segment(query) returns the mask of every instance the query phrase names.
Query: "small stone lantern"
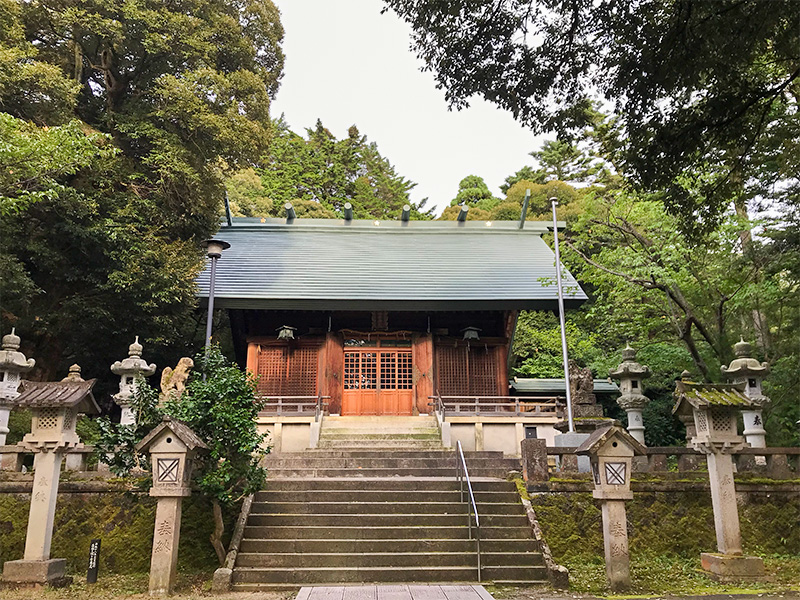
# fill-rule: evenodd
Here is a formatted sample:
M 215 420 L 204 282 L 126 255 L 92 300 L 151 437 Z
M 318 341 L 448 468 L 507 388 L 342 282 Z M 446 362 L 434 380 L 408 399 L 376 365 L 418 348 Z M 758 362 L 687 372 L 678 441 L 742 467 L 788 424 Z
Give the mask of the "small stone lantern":
M 153 485 L 150 490 L 150 495 L 158 498 L 157 503 L 151 564 L 149 590 L 151 595 L 168 595 L 172 593 L 176 572 L 180 531 L 182 498 L 191 494 L 191 477 L 193 461 L 198 452 L 207 450 L 207 446 L 187 425 L 178 420 L 165 416 L 162 422 L 147 435 L 136 447 L 137 451 L 150 453 L 152 461 Z
M 701 553 L 701 566 L 718 579 L 756 578 L 764 575 L 763 561 L 757 557 L 746 557 L 742 555 L 741 536 L 734 480 L 732 455 L 746 445 L 745 441 L 737 432 L 737 418 L 739 410 L 752 407 L 752 402 L 744 393 L 744 386 L 736 384 L 716 384 L 692 383 L 686 376 L 676 384 L 674 414 L 693 416 L 696 432 L 692 442 L 693 447 L 707 456 L 710 486 L 714 516 L 718 553 Z
M 113 374 L 120 376 L 119 392 L 113 396 L 115 403 L 121 407 L 122 411 L 120 419 L 120 425 L 135 425 L 135 415 L 130 407 L 130 403 L 136 389 L 136 377 L 148 377 L 154 374 L 156 369 L 156 364 L 149 364 L 141 358 L 143 347 L 139 343 L 137 335 L 133 344 L 129 345 L 129 357 L 113 363 L 110 368 Z
M 645 443 L 644 433 L 645 429 L 642 413 L 643 408 L 649 403 L 649 398 L 643 395 L 643 380 L 651 376 L 650 368 L 636 362 L 636 351 L 628 345 L 622 352 L 623 361 L 616 370 L 609 373 L 609 377 L 620 380 L 620 389 L 621 395 L 617 400 L 618 405 L 627 412 L 629 433 L 641 444 Z
M 27 359 L 19 350 L 21 339 L 15 333 L 13 327 L 11 333 L 2 338 L 2 350 L 0 350 L 0 446 L 6 445 L 6 437 L 9 431 L 8 424 L 10 412 L 19 394 L 18 389 L 21 381 L 20 375 L 31 370 L 35 364 L 35 359 Z
M 763 425 L 762 409 L 769 404 L 770 399 L 763 395 L 761 386 L 763 378 L 769 374 L 769 367 L 766 362 L 760 363 L 752 357 L 752 346 L 742 339 L 734 347 L 736 358 L 731 363 L 729 367 L 722 366 L 721 371 L 731 382 L 745 385 L 744 393 L 752 402 L 753 406 L 742 410 L 744 429 L 743 433 L 747 442 L 754 448 L 766 448 L 766 432 Z
M 25 381 L 17 401 L 18 406 L 30 409 L 32 416 L 31 432 L 25 436 L 20 444 L 37 453 L 27 533 L 23 560 L 8 561 L 4 564 L 3 581 L 18 584 L 43 584 L 56 585 L 69 583 L 69 578 L 65 577 L 66 559 L 50 559 L 52 533 L 62 459 L 65 453 L 73 449 L 83 447 L 75 430 L 77 413 L 99 414 L 99 409 L 91 392 L 95 380 L 85 381 L 38 382 Z
M 602 516 L 607 580 L 612 590 L 622 590 L 630 585 L 629 555 L 625 501 L 634 498 L 630 488 L 633 456 L 646 454 L 645 448 L 633 436 L 618 425 L 611 425 L 594 431 L 586 441 L 576 450 L 577 455 L 589 455 L 595 487 L 593 497 L 602 501 Z

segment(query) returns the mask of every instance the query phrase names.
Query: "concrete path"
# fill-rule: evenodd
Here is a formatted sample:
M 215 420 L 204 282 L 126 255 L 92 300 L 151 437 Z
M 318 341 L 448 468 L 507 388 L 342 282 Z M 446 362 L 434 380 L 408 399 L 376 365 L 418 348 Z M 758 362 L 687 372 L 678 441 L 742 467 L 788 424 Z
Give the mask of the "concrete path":
M 368 585 L 366 586 L 316 586 L 302 587 L 295 600 L 495 600 L 481 585 Z

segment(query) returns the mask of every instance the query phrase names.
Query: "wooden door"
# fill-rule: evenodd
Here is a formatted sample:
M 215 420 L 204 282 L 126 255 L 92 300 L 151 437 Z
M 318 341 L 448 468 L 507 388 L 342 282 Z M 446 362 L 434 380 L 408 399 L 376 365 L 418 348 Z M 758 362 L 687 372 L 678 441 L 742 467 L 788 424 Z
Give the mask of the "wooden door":
M 406 350 L 375 348 L 373 349 L 347 349 L 344 353 L 344 368 L 342 406 L 342 415 L 411 415 L 413 399 L 412 366 L 412 351 Z

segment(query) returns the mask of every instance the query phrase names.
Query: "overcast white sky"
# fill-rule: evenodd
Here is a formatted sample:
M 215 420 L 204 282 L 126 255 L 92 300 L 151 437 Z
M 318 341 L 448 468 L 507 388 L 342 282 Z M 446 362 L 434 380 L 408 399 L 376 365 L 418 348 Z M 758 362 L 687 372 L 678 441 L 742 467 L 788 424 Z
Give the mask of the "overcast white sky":
M 540 140 L 517 124 L 509 114 L 480 99 L 475 99 L 470 108 L 459 112 L 447 110 L 443 91 L 435 89 L 432 73 L 420 73 L 421 63 L 409 49 L 409 27 L 392 13 L 380 14 L 381 0 L 275 0 L 280 10 L 285 31 L 285 76 L 271 111 L 274 118 L 284 113 L 291 128 L 301 135 L 319 119 L 338 138 L 346 137 L 349 126 L 355 124 L 395 166 L 398 173 L 419 185 L 410 193 L 414 202 L 429 197 L 428 206 L 436 205 L 438 214 L 455 197 L 460 179 L 470 174 L 481 175 L 495 195 L 500 195 L 499 186 L 507 176 L 533 160 L 527 154 L 540 146 Z

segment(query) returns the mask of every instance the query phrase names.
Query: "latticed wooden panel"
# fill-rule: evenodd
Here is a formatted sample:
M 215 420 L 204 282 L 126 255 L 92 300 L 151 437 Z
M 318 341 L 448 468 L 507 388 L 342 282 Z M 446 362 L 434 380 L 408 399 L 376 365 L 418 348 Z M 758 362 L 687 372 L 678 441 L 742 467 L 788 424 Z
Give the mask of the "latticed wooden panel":
M 397 389 L 412 389 L 413 385 L 413 375 L 412 352 L 397 352 Z
M 476 348 L 472 347 L 469 353 L 469 395 L 485 396 L 497 395 L 497 371 L 496 358 L 498 354 L 494 348 Z
M 377 354 L 374 352 L 345 352 L 344 363 L 344 390 L 367 389 L 376 389 L 377 383 Z
M 258 392 L 267 395 L 273 395 L 277 396 L 282 395 L 282 391 L 283 383 L 286 377 L 286 354 L 288 349 L 284 347 L 261 347 L 258 356 L 258 372 L 259 378 L 257 386 Z
M 397 389 L 397 360 L 396 353 L 392 352 L 380 352 L 380 381 L 381 389 Z
M 493 396 L 498 394 L 497 375 L 497 358 L 499 354 L 495 348 L 474 347 L 453 347 L 441 346 L 436 348 L 437 390 L 442 396 Z
M 441 395 L 452 396 L 467 394 L 469 393 L 469 388 L 467 380 L 467 349 L 463 347 L 436 347 L 436 354 L 437 378 L 437 390 Z
M 277 346 L 271 347 L 261 347 L 258 358 L 258 372 L 259 378 L 257 389 L 259 393 L 270 396 L 311 396 L 316 395 L 317 384 L 318 349 L 313 347 L 290 348 Z

